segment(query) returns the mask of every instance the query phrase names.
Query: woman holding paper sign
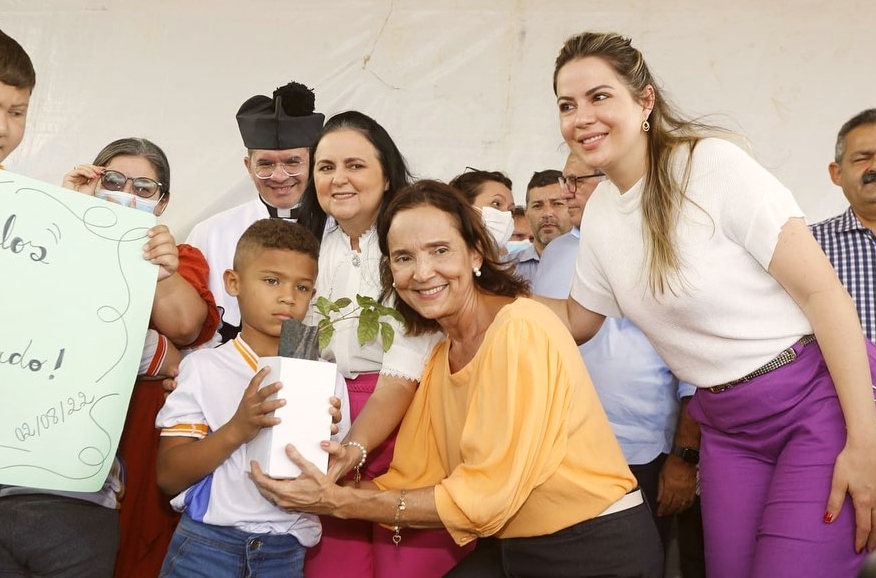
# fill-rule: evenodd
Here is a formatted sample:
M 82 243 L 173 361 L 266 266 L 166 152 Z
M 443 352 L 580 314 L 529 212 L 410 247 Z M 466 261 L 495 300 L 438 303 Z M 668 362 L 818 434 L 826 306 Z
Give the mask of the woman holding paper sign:
M 446 528 L 459 545 L 479 539 L 476 549 L 447 576 L 619 576 L 654 577 L 662 575 L 662 550 L 656 528 L 608 423 L 571 336 L 547 308 L 528 298 L 527 285 L 501 265 L 495 247 L 478 214 L 456 189 L 434 181 L 421 181 L 399 193 L 382 214 L 377 229 L 383 254 L 382 283 L 400 298 L 399 309 L 411 334 L 448 334 L 431 355 L 419 388 L 400 428 L 390 469 L 367 489 L 336 485 L 289 446 L 286 453 L 305 472 L 296 480 L 270 480 L 254 465 L 252 476 L 266 498 L 284 508 L 380 522 L 393 528 L 393 541 L 403 547 L 410 528 Z
M 379 276 L 380 253 L 375 225 L 380 213 L 402 187 L 409 183 L 410 175 L 404 158 L 384 128 L 373 119 L 355 110 L 330 117 L 313 148 L 311 178 L 303 196 L 300 222 L 322 239 L 315 296 L 335 301 L 345 296 L 355 304 L 357 294 L 384 301 Z M 423 367 L 435 341 L 432 336 L 407 336 L 398 322 L 390 320 L 396 330 L 393 344 L 385 354 L 379 339 L 360 347 L 357 336 L 358 318 L 335 323 L 335 335 L 322 353 L 324 358 L 335 363 L 347 381 L 353 425 L 343 449 L 331 463 L 330 476 L 334 479 L 355 466 L 357 476 L 367 480 L 385 472 L 391 459 L 394 433 L 417 387 Z M 322 542 L 308 552 L 305 573 L 309 577 L 347 576 L 357 578 L 408 576 L 442 576 L 465 552 L 456 546 L 445 531 L 416 532 L 401 550 L 393 546 L 390 532 L 377 525 L 362 521 L 325 518 Z M 334 220 L 325 228 L 328 215 Z
M 149 338 L 144 349 L 144 370 L 134 389 L 119 447 L 125 468 L 126 483 L 120 516 L 122 537 L 114 576 L 128 578 L 152 578 L 157 575 L 179 517 L 158 488 L 156 477 L 156 457 L 159 436 L 153 424 L 166 396 L 158 377 L 174 373 L 172 369 L 160 369 L 163 355 L 174 356 L 176 350 L 205 344 L 218 328 L 219 314 L 207 285 L 208 264 L 199 250 L 187 245 L 177 245 L 166 225 L 157 225 L 150 230 L 144 256 L 159 267 L 150 324 Z M 93 163 L 78 165 L 64 177 L 62 186 L 160 216 L 170 201 L 170 169 L 166 155 L 156 144 L 142 138 L 122 138 L 111 143 L 99 152 Z

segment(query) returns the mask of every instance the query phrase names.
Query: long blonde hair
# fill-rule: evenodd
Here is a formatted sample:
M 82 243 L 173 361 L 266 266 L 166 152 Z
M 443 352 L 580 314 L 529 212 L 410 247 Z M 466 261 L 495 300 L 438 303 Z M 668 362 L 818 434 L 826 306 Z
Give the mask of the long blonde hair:
M 556 95 L 558 72 L 569 62 L 587 57 L 598 57 L 610 66 L 638 101 L 650 85 L 654 89 L 654 105 L 649 117 L 650 130 L 646 133 L 648 155 L 646 176 L 642 196 L 642 205 L 644 229 L 643 233 L 649 265 L 649 287 L 655 296 L 668 290 L 675 294 L 674 281 L 683 284 L 680 273 L 682 263 L 675 246 L 675 232 L 681 208 L 686 199 L 686 189 L 690 171 L 691 154 L 699 141 L 708 136 L 730 136 L 730 131 L 683 117 L 665 98 L 648 68 L 640 51 L 631 46 L 631 40 L 615 33 L 601 33 L 585 32 L 567 39 L 556 60 L 552 86 Z M 687 148 L 683 175 L 677 175 L 672 160 L 673 154 Z

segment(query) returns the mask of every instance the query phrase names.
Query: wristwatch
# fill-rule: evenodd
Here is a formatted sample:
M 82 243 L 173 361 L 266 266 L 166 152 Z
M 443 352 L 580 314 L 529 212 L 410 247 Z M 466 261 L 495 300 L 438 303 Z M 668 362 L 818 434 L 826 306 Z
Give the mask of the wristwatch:
M 681 458 L 683 460 L 689 463 L 696 465 L 699 463 L 700 453 L 698 449 L 687 447 L 677 446 L 673 446 L 670 453 Z

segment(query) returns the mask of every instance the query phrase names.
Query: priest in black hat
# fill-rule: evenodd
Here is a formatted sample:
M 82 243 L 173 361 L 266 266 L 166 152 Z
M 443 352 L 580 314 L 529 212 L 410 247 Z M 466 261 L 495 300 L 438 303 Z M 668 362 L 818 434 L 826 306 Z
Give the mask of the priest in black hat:
M 224 271 L 231 268 L 235 246 L 243 231 L 256 220 L 270 217 L 296 220 L 297 208 L 309 176 L 310 148 L 322 130 L 325 115 L 314 112 L 315 98 L 312 90 L 296 81 L 274 90 L 272 98 L 262 95 L 253 96 L 242 104 L 236 116 L 240 132 L 248 152 L 243 161 L 259 195 L 256 199 L 217 214 L 195 225 L 185 242 L 202 250 L 210 266 L 209 286 L 222 313 L 222 324 L 213 345 L 232 339 L 239 331 L 240 315 L 236 299 L 226 294 L 223 282 Z

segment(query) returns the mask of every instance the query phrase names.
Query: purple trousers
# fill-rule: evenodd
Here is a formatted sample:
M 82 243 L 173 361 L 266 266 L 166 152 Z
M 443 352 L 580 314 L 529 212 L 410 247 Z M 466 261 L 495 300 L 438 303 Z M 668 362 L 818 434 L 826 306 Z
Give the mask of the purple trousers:
M 702 425 L 700 476 L 707 574 L 711 578 L 854 578 L 866 555 L 854 552 L 855 513 L 848 495 L 840 513 L 831 524 L 823 522 L 836 458 L 846 443 L 845 419 L 819 346 L 816 341 L 806 346 L 795 345 L 798 355 L 794 362 L 721 393 L 698 390 L 687 411 Z M 876 347 L 867 342 L 872 377 L 876 384 Z

